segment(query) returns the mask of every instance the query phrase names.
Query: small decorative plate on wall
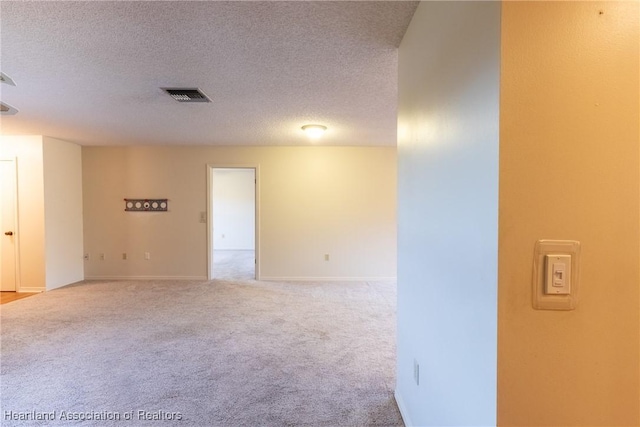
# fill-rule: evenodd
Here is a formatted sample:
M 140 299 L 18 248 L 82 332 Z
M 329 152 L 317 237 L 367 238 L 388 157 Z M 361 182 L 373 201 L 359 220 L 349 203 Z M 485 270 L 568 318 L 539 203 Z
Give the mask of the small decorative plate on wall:
M 125 198 L 125 211 L 152 212 L 164 212 L 168 211 L 168 199 L 129 199 Z

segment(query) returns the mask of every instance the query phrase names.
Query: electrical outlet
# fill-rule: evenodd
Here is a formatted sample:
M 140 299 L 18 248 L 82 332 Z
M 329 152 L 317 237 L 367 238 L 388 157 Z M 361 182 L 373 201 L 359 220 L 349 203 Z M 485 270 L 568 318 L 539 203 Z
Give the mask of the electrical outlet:
M 127 260 L 127 253 L 122 253 L 122 260 Z
M 99 255 L 101 261 L 104 261 L 106 258 L 104 253 L 100 253 L 100 257 Z
M 90 261 L 90 255 L 89 253 L 85 253 L 84 256 L 84 260 L 88 261 L 89 259 Z
M 205 212 L 200 212 L 200 223 L 206 223 L 207 221 L 207 213 Z
M 330 259 L 330 255 L 329 254 L 325 254 L 324 256 L 324 260 L 327 261 L 331 260 Z
M 420 381 L 420 376 L 419 367 L 419 363 L 414 358 L 414 369 L 413 373 L 414 377 L 414 380 L 419 387 Z
M 150 252 L 145 252 L 144 255 L 144 259 L 146 260 L 150 260 Z

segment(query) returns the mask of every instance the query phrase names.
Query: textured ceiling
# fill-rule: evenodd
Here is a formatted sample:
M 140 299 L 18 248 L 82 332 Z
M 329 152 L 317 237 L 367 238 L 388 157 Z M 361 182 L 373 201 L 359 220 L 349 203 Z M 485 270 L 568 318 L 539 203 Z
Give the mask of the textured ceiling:
M 397 49 L 418 2 L 321 1 L 261 2 L 178 1 L 158 2 L 33 2 L 4 0 L 0 2 L 0 70 L 16 81 L 16 86 L 0 85 L 0 99 L 19 110 L 18 115 L 1 117 L 2 135 L 41 134 L 87 145 L 173 144 L 246 145 L 308 145 L 300 126 L 315 122 L 328 126 L 322 145 L 396 145 Z M 198 87 L 212 99 L 212 103 L 179 104 L 162 91 L 160 87 Z

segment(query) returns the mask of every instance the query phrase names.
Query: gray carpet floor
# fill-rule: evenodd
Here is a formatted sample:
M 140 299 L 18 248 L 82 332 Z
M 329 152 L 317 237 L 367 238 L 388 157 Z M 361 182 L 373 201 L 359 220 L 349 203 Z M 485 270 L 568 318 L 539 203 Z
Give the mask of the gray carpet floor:
M 255 251 L 251 250 L 214 250 L 213 278 L 223 280 L 250 280 L 255 279 Z
M 216 280 L 206 281 L 96 281 L 80 283 L 0 306 L 1 344 L 0 425 L 108 425 L 253 426 L 403 426 L 393 397 L 395 356 L 395 284 L 386 282 L 326 283 L 284 283 Z M 15 420 L 19 418 L 54 418 L 37 421 Z

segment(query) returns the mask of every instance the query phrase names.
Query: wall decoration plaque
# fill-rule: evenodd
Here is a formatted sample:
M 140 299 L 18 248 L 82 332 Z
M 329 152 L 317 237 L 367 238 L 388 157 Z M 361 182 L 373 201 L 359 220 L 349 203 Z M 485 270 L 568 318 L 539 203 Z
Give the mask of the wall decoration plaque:
M 152 212 L 164 212 L 168 211 L 168 199 L 129 199 L 125 198 L 125 211 Z

